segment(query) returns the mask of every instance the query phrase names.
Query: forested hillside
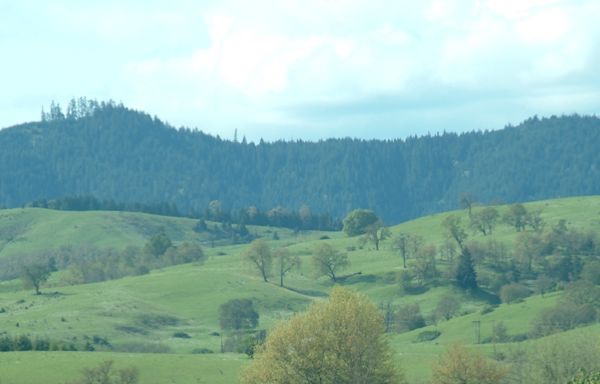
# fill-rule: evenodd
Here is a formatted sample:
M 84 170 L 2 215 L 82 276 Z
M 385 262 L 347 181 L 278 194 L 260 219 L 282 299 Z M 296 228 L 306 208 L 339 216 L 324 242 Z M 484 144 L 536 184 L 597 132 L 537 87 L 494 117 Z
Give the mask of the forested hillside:
M 174 204 L 181 213 L 204 212 L 210 201 L 219 200 L 224 211 L 235 211 L 252 205 L 264 211 L 277 207 L 295 211 L 303 206 L 313 212 L 341 218 L 354 207 L 374 209 L 390 224 L 421 215 L 456 208 L 461 194 L 468 194 L 481 202 L 511 202 L 600 193 L 600 118 L 573 116 L 529 119 L 518 126 L 490 132 L 448 133 L 390 141 L 346 139 L 333 139 L 317 142 L 246 143 L 246 139 L 230 141 L 185 128 L 176 129 L 146 114 L 111 103 L 99 103 L 82 99 L 71 104 L 64 115 L 56 104 L 41 120 L 0 130 L 0 206 L 15 207 L 35 200 L 80 195 L 90 195 L 123 203 Z

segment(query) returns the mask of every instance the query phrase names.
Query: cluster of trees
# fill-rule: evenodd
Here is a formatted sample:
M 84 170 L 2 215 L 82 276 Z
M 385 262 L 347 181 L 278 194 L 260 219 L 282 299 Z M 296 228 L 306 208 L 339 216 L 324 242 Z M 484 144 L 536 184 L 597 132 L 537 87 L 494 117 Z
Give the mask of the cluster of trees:
M 218 200 L 212 200 L 208 204 L 203 213 L 192 212 L 192 216 L 198 216 L 205 220 L 237 224 L 241 226 L 250 225 L 278 227 L 288 228 L 299 231 L 302 230 L 327 230 L 336 231 L 342 228 L 340 221 L 327 214 L 315 214 L 307 204 L 302 204 L 298 210 L 289 209 L 280 205 L 264 211 L 253 205 L 242 208 L 235 212 L 226 210 L 223 203 Z
M 41 121 L 4 129 L 0 133 L 0 206 L 15 207 L 40 199 L 92 195 L 101 200 L 112 200 L 128 204 L 164 201 L 187 215 L 205 211 L 211 201 L 222 201 L 225 212 L 234 212 L 254 206 L 267 214 L 272 211 L 274 223 L 301 228 L 305 225 L 324 228 L 333 224 L 317 218 L 303 219 L 299 210 L 308 203 L 313 212 L 325 213 L 334 217 L 344 217 L 350 207 L 367 207 L 381 213 L 385 222 L 397 222 L 425 214 L 456 208 L 461 191 L 472 191 L 482 202 L 538 200 L 551 197 L 600 193 L 598 154 L 600 150 L 600 118 L 571 116 L 527 120 L 518 126 L 491 132 L 449 133 L 389 141 L 334 139 L 314 143 L 299 141 L 294 142 L 254 143 L 226 140 L 186 128 L 175 129 L 156 118 L 111 102 L 105 103 L 77 100 L 69 104 L 65 114 L 56 103 Z M 286 207 L 299 215 L 280 215 L 279 206 Z
M 300 268 L 301 260 L 298 255 L 290 254 L 287 248 L 278 248 L 274 252 L 264 239 L 256 239 L 245 250 L 242 254 L 243 259 L 259 273 L 264 282 L 268 282 L 270 277 L 274 275 L 278 277 L 280 286 L 284 287 L 284 277 L 289 274 L 292 270 Z M 313 251 L 311 260 L 315 277 L 319 277 L 324 276 L 328 278 L 334 283 L 342 281 L 349 277 L 360 274 L 360 272 L 341 276 L 340 272 L 345 269 L 350 265 L 347 254 L 338 250 L 329 244 L 325 242 L 316 246 Z
M 230 227 L 235 224 L 239 227 L 250 225 L 281 227 L 297 230 L 341 230 L 341 223 L 327 214 L 314 214 L 308 205 L 303 205 L 296 211 L 279 206 L 266 211 L 261 210 L 254 206 L 243 208 L 236 212 L 226 211 L 221 201 L 217 200 L 210 201 L 204 211 L 189 211 L 184 216 L 173 202 L 148 203 L 132 202 L 116 202 L 111 199 L 102 200 L 90 195 L 70 196 L 51 199 L 43 198 L 25 204 L 26 207 L 31 207 L 70 211 L 118 211 L 141 212 L 159 215 L 177 217 L 188 217 L 200 219 L 199 228 L 206 226 L 206 220 L 217 222 Z
M 152 269 L 192 262 L 202 263 L 207 258 L 201 246 L 195 243 L 185 242 L 175 246 L 166 234 L 162 231 L 150 237 L 146 244 L 141 248 L 130 246 L 122 250 L 89 246 L 75 247 L 67 246 L 54 250 L 35 252 L 24 255 L 20 254 L 0 259 L 0 280 L 9 280 L 20 276 L 25 287 L 34 289 L 36 294 L 40 294 L 41 285 L 47 280 L 52 273 L 61 270 L 67 270 L 64 278 L 67 283 L 76 284 L 96 282 L 120 278 L 126 276 L 146 274 Z
M 532 328 L 530 333 L 532 337 L 541 337 L 575 328 L 579 326 L 597 322 L 600 317 L 600 286 L 595 285 L 587 281 L 581 280 L 570 284 L 566 288 L 564 294 L 555 306 L 541 311 L 532 323 Z
M 363 383 L 388 384 L 405 382 L 383 334 L 384 330 L 384 316 L 365 296 L 340 287 L 335 287 L 327 301 L 316 302 L 304 313 L 298 314 L 288 321 L 279 325 L 268 336 L 265 342 L 258 346 L 253 360 L 243 372 L 242 382 L 247 384 L 260 383 Z M 492 359 L 482 355 L 481 350 L 458 345 L 451 345 L 433 366 L 431 384 L 499 384 L 503 383 L 556 384 L 595 384 L 600 370 L 600 345 L 597 334 L 581 332 L 576 334 L 553 336 L 531 345 L 527 350 L 511 349 L 508 354 L 498 353 Z
M 37 337 L 39 338 L 32 338 L 27 335 L 10 336 L 6 335 L 0 336 L 0 352 L 23 351 L 68 351 L 87 350 L 85 346 L 79 348 L 72 342 L 67 342 L 52 340 L 45 338 Z
M 284 277 L 291 271 L 300 266 L 300 258 L 296 255 L 290 254 L 287 248 L 280 248 L 274 251 L 270 247 L 264 239 L 257 239 L 252 242 L 242 254 L 243 259 L 255 268 L 260 274 L 264 282 L 268 282 L 268 279 L 272 276 L 274 264 L 276 273 L 279 278 L 279 283 L 282 288 L 284 285 Z

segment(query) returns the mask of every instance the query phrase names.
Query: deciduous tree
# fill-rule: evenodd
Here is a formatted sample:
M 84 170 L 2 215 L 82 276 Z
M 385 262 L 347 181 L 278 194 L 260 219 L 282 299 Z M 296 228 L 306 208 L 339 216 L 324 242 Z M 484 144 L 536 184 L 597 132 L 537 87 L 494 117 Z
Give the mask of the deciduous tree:
M 223 304 L 219 308 L 219 322 L 222 330 L 235 330 L 256 328 L 259 320 L 259 313 L 254 309 L 252 300 L 248 299 L 232 299 Z
M 286 248 L 281 248 L 275 251 L 276 266 L 278 274 L 280 278 L 280 286 L 283 287 L 284 285 L 284 276 L 292 270 L 299 267 L 301 262 L 300 258 L 296 255 L 291 255 Z
M 351 212 L 344 218 L 343 223 L 343 231 L 349 236 L 355 236 L 367 233 L 366 232 L 368 227 L 380 221 L 379 217 L 371 210 L 361 209 L 356 209 Z
M 447 236 L 455 240 L 460 248 L 462 249 L 465 241 L 467 237 L 467 235 L 462 226 L 460 217 L 453 214 L 446 217 L 442 222 L 442 226 L 446 229 Z
M 337 282 L 337 274 L 339 270 L 346 268 L 349 264 L 348 258 L 345 253 L 340 252 L 327 243 L 322 243 L 315 250 L 312 259 L 315 270 L 318 276 L 324 275 L 329 277 L 333 282 Z
M 332 290 L 329 300 L 314 303 L 307 312 L 297 315 L 287 322 L 280 325 L 271 332 L 263 346 L 259 347 L 254 359 L 243 374 L 242 383 L 247 384 L 269 383 L 274 384 L 301 384 L 310 383 L 333 384 L 388 384 L 404 382 L 394 365 L 391 352 L 384 335 L 383 316 L 365 295 L 355 293 L 347 289 L 337 287 Z
M 465 347 L 458 345 L 454 345 L 445 352 L 438 363 L 434 365 L 433 370 L 432 384 L 501 384 L 508 371 L 494 361 L 486 358 L 475 352 L 469 351 Z
M 256 267 L 264 281 L 264 282 L 268 282 L 268 278 L 271 274 L 272 266 L 272 253 L 270 248 L 264 239 L 257 239 L 252 242 L 242 254 L 244 260 Z
M 21 278 L 23 283 L 26 288 L 34 288 L 36 296 L 41 294 L 40 289 L 41 284 L 47 281 L 51 273 L 50 269 L 47 265 L 39 264 L 33 264 L 31 265 L 23 266 L 22 269 Z

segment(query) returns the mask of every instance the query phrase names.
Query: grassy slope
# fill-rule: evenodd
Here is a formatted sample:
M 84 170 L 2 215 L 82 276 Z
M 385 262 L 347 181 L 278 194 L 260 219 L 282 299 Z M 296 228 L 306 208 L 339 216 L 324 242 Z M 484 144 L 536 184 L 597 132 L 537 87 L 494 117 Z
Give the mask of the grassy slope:
M 178 353 L 189 353 L 193 348 L 204 347 L 218 351 L 221 338 L 209 335 L 218 329 L 217 311 L 220 304 L 232 298 L 247 297 L 256 300 L 261 316 L 261 327 L 269 328 L 277 321 L 305 308 L 314 298 L 324 296 L 331 285 L 323 279 L 316 280 L 311 276 L 310 253 L 322 233 L 307 233 L 294 237 L 289 231 L 278 230 L 281 240 L 271 242 L 275 246 L 289 246 L 291 251 L 300 255 L 303 261 L 301 270 L 289 276 L 286 282 L 294 291 L 263 283 L 240 259 L 241 246 L 205 248 L 210 257 L 204 265 L 183 265 L 152 272 L 148 275 L 95 284 L 75 286 L 61 286 L 59 276 L 55 276 L 52 283 L 56 286 L 46 289 L 60 294 L 36 297 L 13 282 L 0 284 L 0 306 L 8 311 L 0 315 L 0 329 L 11 334 L 25 333 L 56 338 L 76 337 L 80 343 L 84 336 L 100 335 L 115 345 L 131 342 L 157 343 L 168 346 Z M 501 306 L 491 313 L 480 316 L 478 309 L 485 303 L 463 295 L 450 286 L 435 287 L 420 295 L 401 296 L 397 286 L 389 277 L 390 272 L 401 270 L 399 257 L 384 243 L 380 252 L 369 249 L 350 251 L 351 266 L 345 273 L 361 271 L 362 275 L 348 280 L 347 285 L 368 294 L 376 302 L 391 301 L 397 304 L 418 302 L 426 316 L 433 309 L 439 297 L 447 293 L 462 295 L 463 311 L 471 313 L 437 325 L 443 335 L 433 342 L 416 344 L 412 342 L 418 331 L 391 336 L 391 341 L 409 378 L 414 381 L 428 377 L 431 362 L 452 342 L 474 343 L 473 320 L 481 320 L 482 339 L 489 335 L 494 321 L 504 321 L 510 334 L 525 333 L 533 316 L 541 309 L 553 305 L 558 295 L 531 298 L 522 303 Z M 151 233 L 162 226 L 175 241 L 191 240 L 203 241 L 191 230 L 194 220 L 159 217 L 141 214 L 102 212 L 60 212 L 37 209 L 0 211 L 0 228 L 25 228 L 14 240 L 5 245 L 0 256 L 63 245 L 92 243 L 120 248 L 130 245 L 142 245 Z M 581 197 L 528 204 L 528 209 L 543 209 L 543 216 L 548 225 L 553 225 L 560 219 L 565 219 L 575 227 L 597 230 L 600 226 L 600 197 Z M 446 214 L 426 217 L 394 227 L 391 231 L 424 235 L 428 242 L 441 243 L 444 239 L 440 224 Z M 27 356 L 29 373 L 42 372 L 49 359 L 59 365 L 65 355 L 57 353 L 0 354 L 0 377 L 11 377 L 5 362 Z M 168 359 L 199 362 L 174 371 L 186 377 L 174 382 L 188 382 L 196 367 L 210 367 L 219 356 L 167 355 Z M 157 355 L 114 354 L 106 354 L 118 362 L 133 361 L 143 370 L 156 369 Z M 140 316 L 146 314 L 170 314 L 180 319 L 179 325 L 148 328 L 140 324 Z M 348 239 L 340 233 L 328 234 L 330 243 L 342 250 L 356 245 L 356 239 Z M 514 230 L 506 226 L 498 226 L 493 238 L 511 243 L 515 236 Z M 227 375 L 237 371 L 245 358 L 226 356 Z M 100 353 L 68 353 L 81 361 L 81 366 L 94 359 L 102 360 Z M 118 326 L 131 326 L 144 329 L 145 335 L 124 332 Z M 170 336 L 176 331 L 186 331 L 192 339 L 177 339 Z M 233 382 L 213 376 L 208 382 Z M 49 377 L 47 383 L 63 382 Z

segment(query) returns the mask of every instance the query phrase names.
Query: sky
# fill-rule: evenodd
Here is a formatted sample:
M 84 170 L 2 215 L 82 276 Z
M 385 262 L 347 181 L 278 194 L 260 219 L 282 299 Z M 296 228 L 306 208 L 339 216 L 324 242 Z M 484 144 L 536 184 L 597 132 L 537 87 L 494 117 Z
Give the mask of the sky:
M 157 116 L 175 127 L 186 126 L 231 139 L 236 131 L 249 140 L 317 140 L 332 137 L 348 137 L 388 139 L 442 132 L 500 129 L 531 117 L 567 114 L 600 114 L 600 0 L 501 0 L 473 1 L 459 0 L 252 0 L 170 0 L 0 1 L 0 128 L 39 119 L 42 106 L 48 107 L 52 99 L 66 105 L 70 98 L 83 96 L 100 100 L 113 100 Z

